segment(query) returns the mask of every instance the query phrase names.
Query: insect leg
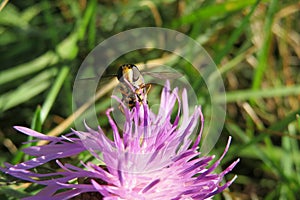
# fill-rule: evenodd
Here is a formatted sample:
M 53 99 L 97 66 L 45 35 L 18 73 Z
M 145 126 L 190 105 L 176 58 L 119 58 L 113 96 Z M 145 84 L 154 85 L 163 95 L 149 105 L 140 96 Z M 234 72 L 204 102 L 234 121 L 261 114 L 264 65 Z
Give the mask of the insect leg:
M 148 83 L 143 86 L 146 88 L 146 94 L 148 94 L 151 88 L 151 83 Z

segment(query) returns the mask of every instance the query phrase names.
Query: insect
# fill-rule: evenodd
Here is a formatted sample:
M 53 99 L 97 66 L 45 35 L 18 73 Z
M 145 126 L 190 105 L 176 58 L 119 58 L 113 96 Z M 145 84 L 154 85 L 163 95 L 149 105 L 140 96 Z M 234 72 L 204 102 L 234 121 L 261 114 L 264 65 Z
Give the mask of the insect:
M 143 103 L 147 103 L 147 95 L 151 87 L 150 83 L 146 84 L 142 75 L 138 68 L 133 64 L 125 64 L 121 66 L 120 66 L 117 73 L 117 77 L 120 83 L 120 91 L 122 95 L 122 102 L 123 102 L 131 109 L 135 106 L 137 102 L 141 104 Z
M 145 83 L 143 75 L 147 75 L 160 79 L 174 79 L 178 78 L 182 76 L 183 75 L 179 73 L 169 72 L 141 72 L 136 65 L 132 64 L 125 64 L 120 66 L 117 73 L 117 77 L 120 83 L 120 91 L 122 95 L 122 102 L 123 102 L 131 109 L 135 106 L 137 102 L 141 104 L 146 103 L 148 103 L 147 99 L 147 95 L 150 90 L 151 86 L 151 83 Z M 119 107 L 121 110 L 122 111 L 122 107 Z
M 103 77 L 109 78 L 113 77 L 117 77 L 119 83 L 118 91 L 121 93 L 122 97 L 121 101 L 130 109 L 135 108 L 136 103 L 143 104 L 148 103 L 147 96 L 149 92 L 152 85 L 157 83 L 146 83 L 143 76 L 146 75 L 156 78 L 155 82 L 159 81 L 157 79 L 163 80 L 166 79 L 176 79 L 183 76 L 180 73 L 171 71 L 172 72 L 161 71 L 163 72 L 153 72 L 145 71 L 141 72 L 136 65 L 132 64 L 122 64 L 119 68 L 116 74 L 112 74 L 104 75 Z M 97 78 L 93 77 L 94 78 L 84 78 L 80 80 L 94 80 Z M 119 108 L 122 112 L 124 111 L 122 106 L 120 104 Z

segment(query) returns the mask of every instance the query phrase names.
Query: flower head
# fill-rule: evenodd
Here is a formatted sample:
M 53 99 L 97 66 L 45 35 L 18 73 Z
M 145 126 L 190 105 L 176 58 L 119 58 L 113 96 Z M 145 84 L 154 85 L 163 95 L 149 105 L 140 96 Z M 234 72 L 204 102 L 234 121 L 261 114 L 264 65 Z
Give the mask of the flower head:
M 225 175 L 237 164 L 238 160 L 234 162 L 220 174 L 214 173 L 214 169 L 217 167 L 229 148 L 230 138 L 222 156 L 210 166 L 209 162 L 213 160 L 214 156 L 200 156 L 198 149 L 203 126 L 203 117 L 200 107 L 195 107 L 194 113 L 189 117 L 187 95 L 185 90 L 182 94 L 182 100 L 179 99 L 177 88 L 170 92 L 170 87 L 167 83 L 162 93 L 160 106 L 158 114 L 154 114 L 149 108 L 147 104 L 137 105 L 131 110 L 123 106 L 126 120 L 121 134 L 111 115 L 112 108 L 107 111 L 107 115 L 113 134 L 114 140 L 110 140 L 99 126 L 97 131 L 86 126 L 86 132 L 73 130 L 70 134 L 59 137 L 50 137 L 24 127 L 15 127 L 18 131 L 45 141 L 51 142 L 44 146 L 34 146 L 24 149 L 25 153 L 35 157 L 34 159 L 15 165 L 6 164 L 6 168 L 1 168 L 1 170 L 15 177 L 46 186 L 35 196 L 24 198 L 28 200 L 49 199 L 84 199 L 84 195 L 96 195 L 97 199 L 118 200 L 144 200 L 161 199 L 165 200 L 196 199 L 208 199 L 221 192 L 231 184 L 234 179 L 222 185 L 220 183 Z M 81 162 L 82 168 L 69 164 L 62 164 L 59 159 L 79 154 L 86 150 L 100 162 Z M 52 173 L 40 174 L 30 170 L 55 159 L 61 170 Z M 194 144 L 192 135 L 199 121 L 201 125 L 200 131 L 196 136 Z M 177 101 L 178 109 L 175 119 L 171 120 L 171 114 Z

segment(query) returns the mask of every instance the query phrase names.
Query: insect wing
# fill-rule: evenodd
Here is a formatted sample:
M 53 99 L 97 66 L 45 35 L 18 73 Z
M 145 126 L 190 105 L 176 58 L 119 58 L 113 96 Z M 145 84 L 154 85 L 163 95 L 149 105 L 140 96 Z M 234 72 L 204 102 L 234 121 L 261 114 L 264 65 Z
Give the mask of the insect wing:
M 181 73 L 175 72 L 142 72 L 143 75 L 147 75 L 151 76 L 155 78 L 162 79 L 177 79 L 182 77 L 183 75 Z

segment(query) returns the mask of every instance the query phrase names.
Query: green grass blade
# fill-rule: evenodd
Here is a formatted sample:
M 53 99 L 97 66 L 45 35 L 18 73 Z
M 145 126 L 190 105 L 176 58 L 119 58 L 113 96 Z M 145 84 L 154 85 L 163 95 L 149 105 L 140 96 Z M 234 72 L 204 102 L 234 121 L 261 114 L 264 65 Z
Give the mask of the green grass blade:
M 88 25 L 90 22 L 91 18 L 92 18 L 96 8 L 97 2 L 96 0 L 92 0 L 90 1 L 89 1 L 86 9 L 84 15 L 83 19 L 78 25 L 78 36 L 79 40 L 82 40 L 84 38 Z
M 272 98 L 282 96 L 295 95 L 299 95 L 300 93 L 300 85 L 295 85 L 297 86 L 284 87 L 272 88 L 260 90 L 254 90 L 250 89 L 237 91 L 227 92 L 226 95 L 226 100 L 228 103 L 231 102 L 245 101 L 251 99 L 268 98 Z M 215 99 L 218 103 L 218 101 L 222 101 L 222 97 L 215 96 L 217 97 Z
M 297 159 L 298 161 L 299 157 L 298 154 L 300 154 L 300 150 L 299 148 L 298 141 L 294 140 L 292 142 L 292 156 L 294 160 Z M 295 173 L 296 175 L 295 174 L 298 183 L 300 184 L 300 163 L 297 163 L 296 161 L 295 166 Z M 299 131 L 299 122 L 300 124 L 299 113 L 297 116 L 297 125 Z M 294 132 L 290 132 L 291 135 L 295 135 L 299 133 L 292 131 Z M 300 189 L 300 186 L 299 187 Z
M 64 66 L 60 71 L 50 91 L 47 96 L 47 97 L 42 106 L 40 118 L 41 124 L 43 124 L 50 110 L 53 105 L 58 94 L 63 85 L 64 81 L 66 78 L 69 72 L 69 68 L 68 66 Z
M 21 14 L 17 8 L 12 4 L 9 3 L 0 13 L 0 23 L 1 25 L 12 26 L 18 27 L 25 28 L 28 26 L 28 22 L 22 19 Z
M 77 32 L 76 34 L 75 32 L 71 34 L 66 38 L 59 44 L 57 45 L 56 50 L 56 51 L 60 58 L 66 60 L 70 60 L 75 58 L 79 50 L 77 45 L 78 37 Z
M 3 186 L 3 184 L 0 188 L 0 193 L 5 195 L 6 197 L 10 197 L 9 199 L 13 198 L 12 197 L 16 199 L 21 199 L 29 196 L 28 194 L 22 191 L 13 189 L 12 188 L 8 186 Z
M 41 132 L 42 128 L 41 112 L 41 108 L 42 107 L 38 106 L 35 112 L 31 125 L 31 129 L 35 130 L 39 132 Z
M 260 87 L 264 73 L 268 65 L 269 52 L 272 36 L 272 28 L 274 16 L 277 10 L 278 0 L 271 0 L 271 2 L 269 5 L 269 9 L 266 18 L 264 29 L 264 37 L 262 46 L 259 52 L 258 53 L 258 66 L 256 67 L 253 81 L 252 86 L 253 89 L 257 89 Z
M 51 84 L 50 79 L 56 72 L 57 71 L 52 69 L 43 72 L 39 74 L 30 80 L 24 83 L 15 90 L 6 93 L 1 95 L 0 98 L 0 108 L 1 112 L 2 112 L 13 107 L 25 102 L 42 92 L 48 88 L 50 84 Z
M 293 112 L 292 112 L 286 116 L 282 119 L 277 121 L 277 122 L 272 124 L 268 129 L 269 130 L 272 132 L 272 131 L 276 131 L 280 132 L 284 131 L 289 124 L 296 120 L 296 116 L 299 115 L 300 115 L 300 109 L 297 110 Z
M 58 58 L 56 54 L 51 51 L 50 51 L 32 61 L 28 62 L 12 68 L 6 70 L 1 72 L 0 75 L 0 85 L 17 79 L 36 72 L 45 68 L 48 66 L 53 64 L 57 62 L 58 60 Z
M 293 167 L 293 163 L 291 153 L 292 155 L 291 139 L 287 137 L 282 137 L 282 149 L 281 149 L 283 152 L 281 159 L 281 166 L 286 176 L 290 176 L 294 174 L 292 169 Z M 280 199 L 289 199 L 293 200 L 294 199 L 291 195 L 291 188 L 286 184 L 281 184 L 280 191 Z M 295 132 L 291 130 L 293 125 L 291 123 L 289 126 L 289 132 Z
M 235 0 L 231 1 L 226 1 L 222 3 L 215 4 L 204 7 L 203 7 L 192 13 L 184 16 L 177 20 L 173 21 L 172 26 L 174 28 L 181 26 L 181 25 L 193 23 L 213 17 L 222 16 L 231 12 L 237 11 L 253 5 L 258 1 L 256 0 L 248 0 L 246 1 Z
M 223 50 L 222 50 L 217 54 L 215 59 L 214 60 L 217 65 L 221 62 L 222 58 L 229 53 L 230 49 L 233 47 L 234 43 L 238 40 L 240 36 L 243 32 L 245 29 L 245 28 L 249 26 L 249 20 L 253 14 L 257 7 L 260 1 L 261 0 L 257 0 L 255 4 L 252 6 L 251 10 L 247 15 L 241 22 L 240 26 L 235 29 L 229 38 L 227 43 Z

